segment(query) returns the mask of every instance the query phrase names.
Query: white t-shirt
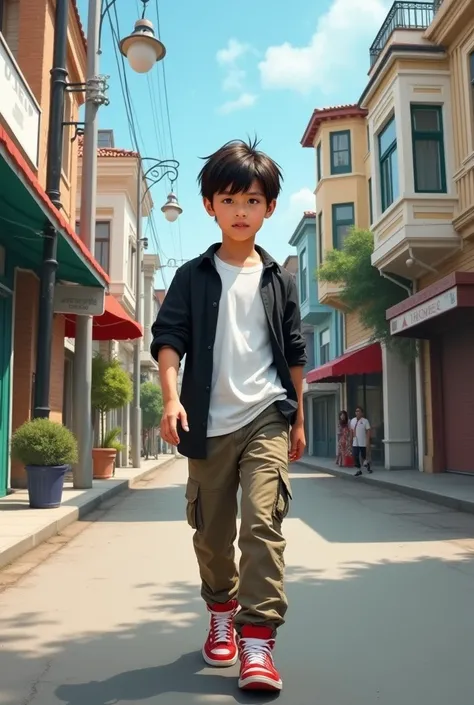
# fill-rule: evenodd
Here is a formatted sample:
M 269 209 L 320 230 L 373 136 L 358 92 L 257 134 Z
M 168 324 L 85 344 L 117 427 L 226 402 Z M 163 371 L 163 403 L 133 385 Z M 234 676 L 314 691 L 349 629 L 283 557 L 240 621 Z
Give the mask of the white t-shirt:
M 350 426 L 354 433 L 353 446 L 364 447 L 367 445 L 366 438 L 366 433 L 371 429 L 370 424 L 368 420 L 363 417 L 359 419 L 356 417 L 351 420 Z
M 238 267 L 225 263 L 216 256 L 215 264 L 222 281 L 222 286 L 213 356 L 213 371 L 207 436 L 212 437 L 232 433 L 248 424 L 273 403 L 286 398 L 287 394 L 281 383 L 274 363 L 267 320 L 260 292 L 260 284 L 263 267 L 262 263 L 251 267 Z

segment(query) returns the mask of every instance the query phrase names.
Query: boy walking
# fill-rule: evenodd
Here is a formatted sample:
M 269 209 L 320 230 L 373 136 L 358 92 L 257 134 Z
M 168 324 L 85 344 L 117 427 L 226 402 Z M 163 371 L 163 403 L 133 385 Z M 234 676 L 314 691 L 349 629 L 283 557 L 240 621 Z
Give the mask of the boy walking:
M 161 433 L 164 440 L 179 447 L 180 452 L 189 458 L 189 477 L 186 490 L 188 524 L 194 529 L 194 546 L 202 583 L 201 593 L 210 615 L 210 629 L 202 651 L 205 662 L 216 667 L 232 666 L 240 659 L 239 687 L 246 690 L 282 690 L 282 681 L 271 657 L 278 628 L 283 624 L 287 606 L 283 583 L 285 541 L 282 534 L 282 523 L 289 510 L 291 494 L 287 462 L 301 459 L 305 446 L 303 407 L 303 370 L 306 360 L 295 280 L 262 249 L 254 241 L 265 220 L 273 215 L 281 186 L 281 173 L 277 164 L 253 145 L 233 140 L 208 157 L 198 179 L 206 212 L 215 219 L 222 233 L 222 242 L 211 246 L 207 252 L 178 269 L 154 325 L 151 353 L 158 360 L 164 403 Z M 234 542 L 237 536 L 237 493 L 240 484 L 242 490 L 239 570 L 235 563 Z M 177 378 L 180 361 L 186 355 L 181 401 L 177 393 Z

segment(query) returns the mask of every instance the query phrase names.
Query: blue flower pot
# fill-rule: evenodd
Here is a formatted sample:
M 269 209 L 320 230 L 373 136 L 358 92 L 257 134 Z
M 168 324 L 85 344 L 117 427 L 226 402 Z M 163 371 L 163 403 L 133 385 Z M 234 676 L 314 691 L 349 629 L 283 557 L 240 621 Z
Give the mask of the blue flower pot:
M 26 466 L 27 480 L 27 484 L 29 496 L 29 503 L 31 508 L 46 509 L 59 507 L 61 503 L 65 474 L 69 469 L 70 465 L 63 465 L 61 466 Z

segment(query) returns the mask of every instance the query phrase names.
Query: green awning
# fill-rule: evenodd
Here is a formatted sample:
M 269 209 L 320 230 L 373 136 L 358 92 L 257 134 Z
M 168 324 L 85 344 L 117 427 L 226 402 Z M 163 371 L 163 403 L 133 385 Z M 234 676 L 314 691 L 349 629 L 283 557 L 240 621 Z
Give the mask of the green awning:
M 43 232 L 46 224 L 50 222 L 58 232 L 58 261 L 57 280 L 88 286 L 107 287 L 109 278 L 80 240 L 68 222 L 52 205 L 30 168 L 4 130 L 0 125 L 0 243 L 7 251 L 15 253 L 15 258 L 23 267 L 38 271 L 41 266 L 43 254 Z

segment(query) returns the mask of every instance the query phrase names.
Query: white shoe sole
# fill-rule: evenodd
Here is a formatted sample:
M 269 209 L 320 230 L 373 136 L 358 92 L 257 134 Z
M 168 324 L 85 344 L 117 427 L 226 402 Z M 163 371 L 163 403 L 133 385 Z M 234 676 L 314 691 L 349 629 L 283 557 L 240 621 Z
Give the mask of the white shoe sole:
M 206 653 L 204 646 L 202 649 L 202 655 L 205 662 L 209 665 L 213 667 L 222 668 L 232 667 L 237 663 L 238 659 L 238 652 L 232 660 L 223 661 L 221 660 L 216 660 L 209 657 Z
M 262 676 L 251 676 L 245 679 L 239 679 L 238 685 L 240 689 L 245 690 L 249 690 L 280 691 L 284 688 L 281 680 L 277 682 L 269 678 Z

